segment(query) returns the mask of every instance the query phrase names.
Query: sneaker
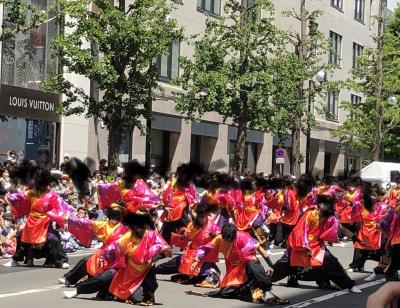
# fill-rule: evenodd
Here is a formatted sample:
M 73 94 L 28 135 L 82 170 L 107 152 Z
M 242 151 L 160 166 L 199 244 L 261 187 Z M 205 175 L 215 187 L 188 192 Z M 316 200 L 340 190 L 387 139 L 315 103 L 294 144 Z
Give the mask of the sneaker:
M 69 281 L 65 278 L 63 276 L 61 279 L 60 277 L 57 281 L 58 283 L 66 286 L 67 287 L 71 286 L 70 285 Z
M 70 299 L 76 297 L 78 295 L 76 290 L 72 290 L 74 291 L 65 291 L 63 292 L 64 298 Z
M 355 269 L 354 269 L 350 267 L 351 268 L 346 269 L 346 270 L 348 273 L 352 273 L 356 272 Z
M 63 269 L 67 269 L 71 266 L 67 263 L 62 263 L 62 264 L 61 268 Z
M 12 258 L 12 255 L 7 253 L 6 253 L 2 255 L 2 259 L 3 258 L 7 259 Z
M 10 261 L 2 265 L 5 267 L 15 267 L 19 266 L 19 263 L 13 260 L 10 260 Z
M 375 273 L 372 273 L 372 274 L 365 278 L 364 281 L 368 281 L 369 282 L 375 280 L 376 280 L 377 276 Z
M 359 293 L 357 294 L 362 293 L 362 290 L 357 287 L 358 286 L 354 286 L 348 290 L 350 291 L 348 292 L 353 293 Z

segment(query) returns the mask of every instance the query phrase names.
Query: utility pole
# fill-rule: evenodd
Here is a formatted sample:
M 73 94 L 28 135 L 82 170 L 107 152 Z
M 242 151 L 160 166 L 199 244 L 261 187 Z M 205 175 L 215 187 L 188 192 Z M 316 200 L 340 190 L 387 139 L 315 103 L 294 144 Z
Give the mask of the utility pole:
M 377 77 L 375 87 L 375 122 L 376 124 L 375 129 L 374 148 L 373 146 L 372 160 L 375 161 L 383 160 L 383 153 L 382 149 L 383 143 L 383 136 L 382 129 L 383 121 L 382 98 L 383 72 L 384 34 L 384 16 L 386 5 L 386 0 L 380 0 L 379 5 L 378 25 L 377 42 L 377 62 L 376 69 Z

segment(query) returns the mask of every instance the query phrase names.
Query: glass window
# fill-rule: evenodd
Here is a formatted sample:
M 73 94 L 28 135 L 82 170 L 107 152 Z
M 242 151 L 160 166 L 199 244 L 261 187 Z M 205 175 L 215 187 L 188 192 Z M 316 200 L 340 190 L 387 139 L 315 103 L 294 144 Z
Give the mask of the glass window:
M 56 123 L 29 119 L 8 117 L 2 116 L 0 122 L 0 129 L 2 136 L 0 139 L 0 153 L 6 153 L 10 150 L 17 152 L 19 157 L 29 160 L 34 160 L 42 167 L 52 167 L 55 160 L 56 133 Z M 0 158 L 0 162 L 5 160 L 7 157 L 3 155 Z
M 359 21 L 362 22 L 364 22 L 365 10 L 365 0 L 355 0 L 355 13 L 354 18 Z
M 221 0 L 197 0 L 197 8 L 202 11 L 209 13 L 211 15 L 220 15 L 221 5 Z
M 356 106 L 360 105 L 362 101 L 362 97 L 355 95 L 351 94 L 351 104 L 355 106 Z M 354 119 L 355 117 L 354 113 L 351 113 L 350 116 L 351 119 Z
M 334 64 L 340 66 L 341 62 L 341 52 L 342 36 L 332 31 L 330 31 L 331 49 L 330 54 L 329 63 Z
M 157 58 L 157 63 L 159 74 L 160 80 L 165 81 L 170 81 L 179 76 L 179 65 L 180 45 L 180 41 L 175 39 L 168 49 L 168 54 L 159 56 Z
M 50 75 L 57 73 L 57 58 L 52 58 L 50 48 L 51 41 L 58 33 L 58 26 L 56 19 L 30 30 L 25 33 L 19 34 L 14 38 L 4 41 L 2 47 L 1 83 L 4 84 L 39 90 L 43 82 Z M 45 10 L 48 5 L 54 0 L 32 0 L 29 2 L 40 10 Z M 4 19 L 8 15 L 7 7 L 4 8 Z M 51 13 L 50 18 L 54 16 L 55 13 Z
M 331 6 L 332 6 L 341 10 L 343 6 L 343 0 L 331 0 Z
M 357 57 L 361 56 L 363 50 L 363 46 L 360 45 L 354 42 L 353 43 L 353 68 L 355 68 L 357 64 Z
M 327 119 L 332 120 L 337 120 L 338 118 L 338 109 L 339 95 L 339 91 L 337 90 L 331 90 L 328 92 L 327 101 Z

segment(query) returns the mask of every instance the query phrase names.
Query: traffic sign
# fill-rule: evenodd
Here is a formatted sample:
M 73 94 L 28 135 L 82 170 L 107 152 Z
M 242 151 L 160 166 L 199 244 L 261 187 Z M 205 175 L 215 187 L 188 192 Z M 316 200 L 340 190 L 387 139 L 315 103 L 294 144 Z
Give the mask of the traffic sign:
M 285 149 L 281 148 L 278 148 L 276 151 L 275 156 L 276 160 L 276 164 L 285 164 L 285 157 L 286 153 Z

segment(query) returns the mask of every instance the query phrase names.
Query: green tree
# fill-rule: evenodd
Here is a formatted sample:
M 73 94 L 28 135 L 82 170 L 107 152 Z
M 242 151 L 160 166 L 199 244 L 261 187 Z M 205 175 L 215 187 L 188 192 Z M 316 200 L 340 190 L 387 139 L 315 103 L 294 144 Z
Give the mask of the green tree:
M 380 8 L 380 15 L 377 17 L 378 21 L 378 33 L 374 38 L 376 44 L 376 48 L 365 48 L 362 55 L 357 60 L 356 68 L 352 70 L 352 75 L 348 82 L 348 87 L 363 95 L 365 100 L 360 104 L 353 104 L 350 102 L 342 102 L 341 107 L 348 112 L 349 118 L 332 134 L 340 139 L 341 143 L 351 149 L 368 151 L 371 155 L 371 160 L 376 161 L 381 160 L 383 155 L 383 145 L 384 139 L 393 140 L 388 134 L 399 131 L 395 128 L 400 124 L 400 104 L 393 104 L 393 97 L 400 98 L 400 9 L 397 9 L 392 19 L 388 21 L 388 28 L 384 30 L 385 21 L 384 10 L 384 1 L 381 1 Z
M 326 75 L 332 70 L 332 66 L 324 63 L 322 59 L 330 49 L 329 40 L 319 31 L 317 20 L 322 14 L 320 10 L 312 11 L 308 11 L 306 5 L 312 1 L 300 0 L 298 9 L 294 8 L 290 11 L 283 12 L 284 16 L 291 18 L 297 24 L 296 28 L 289 31 L 286 47 L 282 55 L 276 57 L 276 65 L 279 75 L 276 80 L 276 86 L 278 90 L 272 100 L 277 110 L 271 130 L 278 135 L 291 134 L 291 140 L 292 154 L 290 158 L 292 173 L 298 178 L 301 173 L 301 165 L 304 161 L 304 153 L 301 153 L 300 140 L 302 132 L 308 137 L 305 156 L 306 164 L 306 168 L 310 169 L 309 162 L 309 144 L 311 129 L 316 124 L 313 107 L 316 97 L 325 89 L 328 84 L 314 81 L 318 71 Z M 312 170 L 306 170 L 307 173 Z
M 232 120 L 238 127 L 235 149 L 235 162 L 234 171 L 239 175 L 243 170 L 243 164 L 245 144 L 248 128 L 267 130 L 270 119 L 274 112 L 274 106 L 268 101 L 274 90 L 273 76 L 276 75 L 272 65 L 273 53 L 283 45 L 283 35 L 274 24 L 274 14 L 272 4 L 267 0 L 244 1 L 228 0 L 225 5 L 223 16 L 216 18 L 207 18 L 205 32 L 195 37 L 193 42 L 195 49 L 193 58 L 182 58 L 180 63 L 184 73 L 176 81 L 184 90 L 177 99 L 176 109 L 192 120 L 198 120 L 205 112 L 218 112 L 226 120 Z
M 63 102 L 60 112 L 64 115 L 83 114 L 87 117 L 95 117 L 102 120 L 107 127 L 109 133 L 108 142 L 108 163 L 111 174 L 115 174 L 119 161 L 119 151 L 123 133 L 138 127 L 144 134 L 145 130 L 141 120 L 147 119 L 152 116 L 150 111 L 145 108 L 153 99 L 152 90 L 159 89 L 157 68 L 152 60 L 159 55 L 167 53 L 170 43 L 181 36 L 181 31 L 177 26 L 176 21 L 169 16 L 174 6 L 165 0 L 142 0 L 130 1 L 128 6 L 124 1 L 119 1 L 118 6 L 114 6 L 109 0 L 60 0 L 63 14 L 68 17 L 63 34 L 55 38 L 53 44 L 55 55 L 59 57 L 62 65 L 71 73 L 75 73 L 86 77 L 97 84 L 100 93 L 100 99 L 96 100 L 78 86 L 67 80 L 60 74 L 49 79 L 46 84 L 47 90 L 65 94 L 66 98 Z
M 49 21 L 49 13 L 54 10 L 56 4 L 55 2 L 44 10 L 39 10 L 34 4 L 30 3 L 25 0 L 0 0 L 0 2 L 3 6 L 5 11 L 2 30 L 0 36 L 0 41 L 3 41 L 12 38 L 19 33 L 25 33 L 29 31 L 29 30 Z M 50 17 L 51 19 L 56 18 L 54 17 Z

